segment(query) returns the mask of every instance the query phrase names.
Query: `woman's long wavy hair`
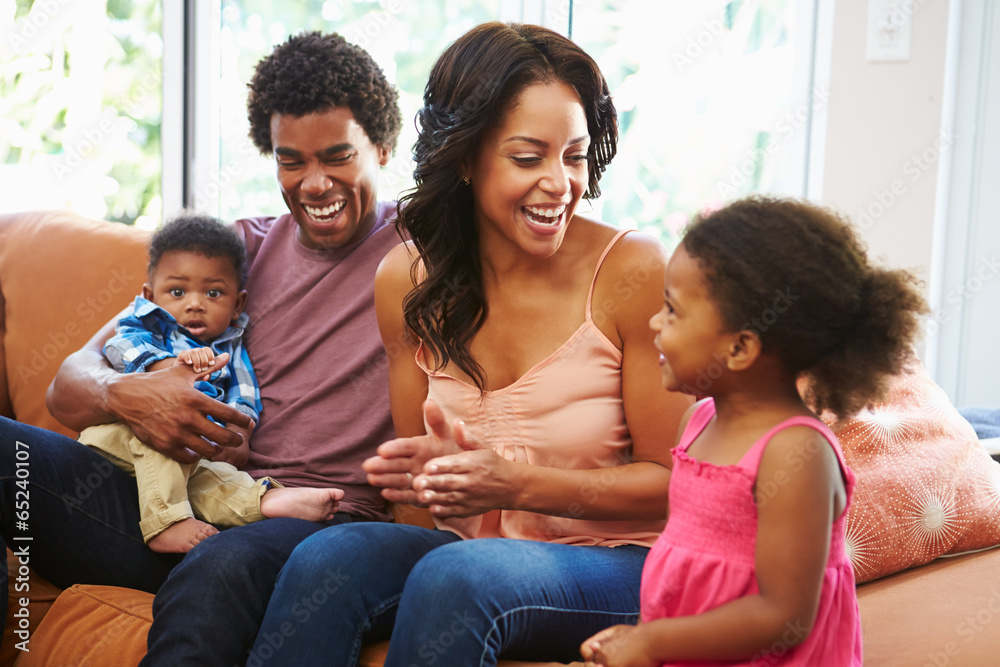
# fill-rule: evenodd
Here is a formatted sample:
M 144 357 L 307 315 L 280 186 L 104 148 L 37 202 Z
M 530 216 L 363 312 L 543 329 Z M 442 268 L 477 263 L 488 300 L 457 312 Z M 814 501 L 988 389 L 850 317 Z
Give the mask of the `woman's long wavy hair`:
M 400 198 L 397 215 L 401 233 L 406 231 L 417 249 L 425 274 L 403 303 L 406 328 L 431 351 L 437 371 L 452 362 L 472 379 L 481 391 L 485 391 L 486 373 L 470 353 L 467 346 L 489 315 L 485 298 L 471 188 L 462 183 L 462 167 L 472 161 L 484 132 L 500 123 L 525 88 L 535 83 L 562 82 L 576 90 L 585 111 L 591 143 L 588 150 L 589 183 L 584 198 L 599 197 L 598 181 L 617 151 L 617 116 L 606 81 L 594 60 L 570 40 L 551 30 L 532 25 L 493 22 L 477 26 L 454 42 L 436 61 L 425 89 L 423 107 L 418 114 L 418 138 L 414 147 L 415 187 Z

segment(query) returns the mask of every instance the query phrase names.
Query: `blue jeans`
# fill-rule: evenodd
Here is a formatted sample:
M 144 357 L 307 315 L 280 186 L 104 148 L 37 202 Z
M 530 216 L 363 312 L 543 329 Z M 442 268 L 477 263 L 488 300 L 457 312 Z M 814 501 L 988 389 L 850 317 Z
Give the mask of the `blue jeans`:
M 155 553 L 144 545 L 140 531 L 137 492 L 134 479 L 88 448 L 65 436 L 0 417 L 0 541 L 17 553 L 27 550 L 23 560 L 37 573 L 62 588 L 79 583 L 114 585 L 155 592 L 171 570 L 182 559 L 180 555 Z M 0 574 L 0 588 L 5 610 L 8 590 L 5 557 Z
M 579 643 L 609 625 L 638 622 L 640 574 L 648 549 L 631 545 L 614 548 L 574 546 L 500 538 L 464 541 L 449 532 L 395 524 L 368 524 L 333 527 L 312 536 L 298 546 L 283 568 L 247 666 L 278 665 L 357 665 L 362 642 L 392 637 L 386 667 L 434 665 L 495 665 L 499 657 L 541 660 L 571 660 L 579 657 Z
M 242 665 L 256 636 L 281 568 L 296 546 L 307 537 L 331 525 L 351 522 L 351 515 L 339 512 L 329 523 L 320 523 L 296 519 L 269 519 L 225 530 L 196 546 L 171 573 L 157 593 L 153 607 L 153 622 L 147 638 L 148 652 L 139 665 L 145 666 L 202 665 L 208 667 Z
M 331 524 L 352 520 L 349 515 L 340 514 L 328 524 L 289 519 L 271 519 L 224 531 L 200 544 L 187 555 L 155 553 L 144 544 L 139 528 L 139 506 L 135 480 L 93 451 L 68 437 L 0 417 L 0 537 L 16 552 L 27 548 L 28 563 L 34 571 L 62 588 L 77 583 L 123 586 L 158 593 L 154 603 L 154 623 L 149 636 L 150 653 L 143 663 L 150 665 L 242 665 L 263 616 L 273 584 L 286 558 L 303 538 Z M 8 587 L 5 557 L 0 572 L 0 588 L 5 610 Z M 28 514 L 25 520 L 21 514 L 26 501 Z

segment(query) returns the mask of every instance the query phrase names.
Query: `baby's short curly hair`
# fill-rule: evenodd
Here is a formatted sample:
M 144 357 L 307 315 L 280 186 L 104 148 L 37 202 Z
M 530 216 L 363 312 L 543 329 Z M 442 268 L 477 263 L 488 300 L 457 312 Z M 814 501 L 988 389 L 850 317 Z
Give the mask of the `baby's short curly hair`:
M 339 107 L 348 107 L 373 144 L 385 148 L 394 149 L 401 125 L 401 115 L 398 105 L 398 94 L 368 52 L 350 43 L 337 33 L 308 32 L 292 36 L 259 62 L 249 84 L 248 111 L 251 138 L 262 155 L 272 154 L 271 123 L 273 114 L 300 116 Z
M 247 266 L 245 246 L 235 231 L 214 217 L 192 212 L 181 214 L 164 223 L 152 236 L 149 243 L 149 255 L 148 274 L 152 275 L 162 258 L 167 252 L 180 251 L 194 252 L 210 257 L 224 257 L 232 262 L 240 290 L 246 282 Z

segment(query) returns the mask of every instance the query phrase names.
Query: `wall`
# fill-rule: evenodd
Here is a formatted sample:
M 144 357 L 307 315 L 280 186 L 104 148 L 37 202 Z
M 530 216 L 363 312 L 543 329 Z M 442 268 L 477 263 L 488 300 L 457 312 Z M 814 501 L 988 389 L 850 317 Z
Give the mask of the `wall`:
M 949 0 L 913 0 L 911 54 L 907 62 L 869 63 L 866 59 L 868 3 L 861 0 L 840 0 L 834 8 L 826 140 L 823 161 L 821 201 L 851 215 L 861 227 L 871 253 L 894 267 L 915 268 L 924 280 L 930 279 L 933 250 L 935 200 L 938 182 L 937 167 L 943 149 L 945 157 L 954 139 L 941 133 Z
M 852 216 L 859 225 L 871 253 L 893 267 L 913 268 L 924 281 L 924 291 L 934 310 L 919 351 L 930 373 L 956 405 L 1000 405 L 1000 357 L 995 348 L 996 332 L 1000 327 L 1000 282 L 992 279 L 1000 273 L 1000 193 L 995 185 L 1000 162 L 996 147 L 1000 145 L 1000 86 L 995 82 L 1000 64 L 1000 49 L 989 48 L 1000 34 L 993 0 L 899 0 L 911 9 L 911 48 L 908 62 L 867 62 L 868 1 L 862 0 L 821 0 L 819 86 L 829 86 L 829 104 L 822 112 L 815 145 L 822 147 L 811 163 L 819 169 L 810 194 Z

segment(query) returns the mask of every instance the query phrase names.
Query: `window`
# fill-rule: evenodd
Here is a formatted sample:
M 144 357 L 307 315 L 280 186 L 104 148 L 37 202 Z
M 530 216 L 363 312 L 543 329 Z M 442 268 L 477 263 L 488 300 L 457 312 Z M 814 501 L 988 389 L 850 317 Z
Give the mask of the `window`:
M 7 25 L 12 25 L 0 52 L 0 180 L 3 190 L 2 207 L 8 211 L 36 208 L 67 208 L 92 218 L 157 224 L 161 215 L 160 177 L 161 173 L 160 149 L 162 54 L 160 3 L 156 0 L 121 0 L 104 3 L 21 0 L 3 5 L 14 10 Z
M 808 136 L 813 105 L 826 103 L 821 90 L 811 98 L 809 87 L 812 59 L 811 25 L 815 3 L 792 0 L 663 3 L 656 0 L 634 0 L 624 3 L 574 2 L 572 38 L 597 60 L 610 84 L 619 114 L 620 137 L 618 154 L 602 181 L 603 195 L 596 207 L 598 216 L 620 227 L 640 228 L 670 245 L 692 214 L 755 191 L 805 197 Z
M 0 135 L 5 209 L 66 207 L 91 217 L 153 225 L 187 205 L 228 220 L 251 215 L 278 215 L 286 210 L 274 181 L 274 161 L 261 157 L 247 136 L 246 87 L 257 61 L 292 34 L 303 30 L 338 31 L 370 52 L 399 90 L 404 122 L 397 149 L 380 182 L 382 197 L 391 198 L 411 186 L 414 119 L 432 63 L 450 42 L 477 23 L 498 19 L 540 23 L 569 35 L 596 58 L 609 81 L 620 115 L 619 154 L 602 180 L 603 195 L 589 214 L 619 226 L 639 228 L 670 244 L 691 213 L 754 190 L 805 196 L 812 107 L 826 103 L 822 91 L 811 91 L 814 0 L 745 0 L 665 3 L 654 0 L 427 0 L 303 0 L 289 4 L 264 0 L 203 0 L 165 3 L 160 0 L 109 0 L 105 3 L 18 0 L 0 86 Z
M 750 192 L 763 191 L 804 196 L 812 104 L 824 104 L 823 94 L 810 96 L 814 0 L 782 0 L 697 3 L 663 3 L 656 0 L 604 1 L 588 0 L 511 3 L 481 0 L 443 0 L 439 2 L 338 2 L 315 0 L 286 7 L 257 0 L 223 0 L 219 21 L 221 32 L 220 156 L 217 177 L 203 176 L 199 207 L 216 208 L 224 219 L 284 212 L 273 178 L 273 163 L 259 157 L 246 135 L 245 90 L 255 62 L 294 30 L 335 30 L 370 51 L 399 89 L 404 122 L 395 156 L 383 173 L 380 185 L 383 196 L 393 196 L 412 185 L 410 151 L 415 138 L 413 118 L 421 103 L 425 80 L 436 57 L 455 38 L 479 22 L 496 19 L 533 21 L 570 35 L 599 62 L 612 89 L 620 115 L 620 152 L 602 180 L 603 195 L 590 214 L 622 227 L 641 228 L 669 245 L 693 212 Z

